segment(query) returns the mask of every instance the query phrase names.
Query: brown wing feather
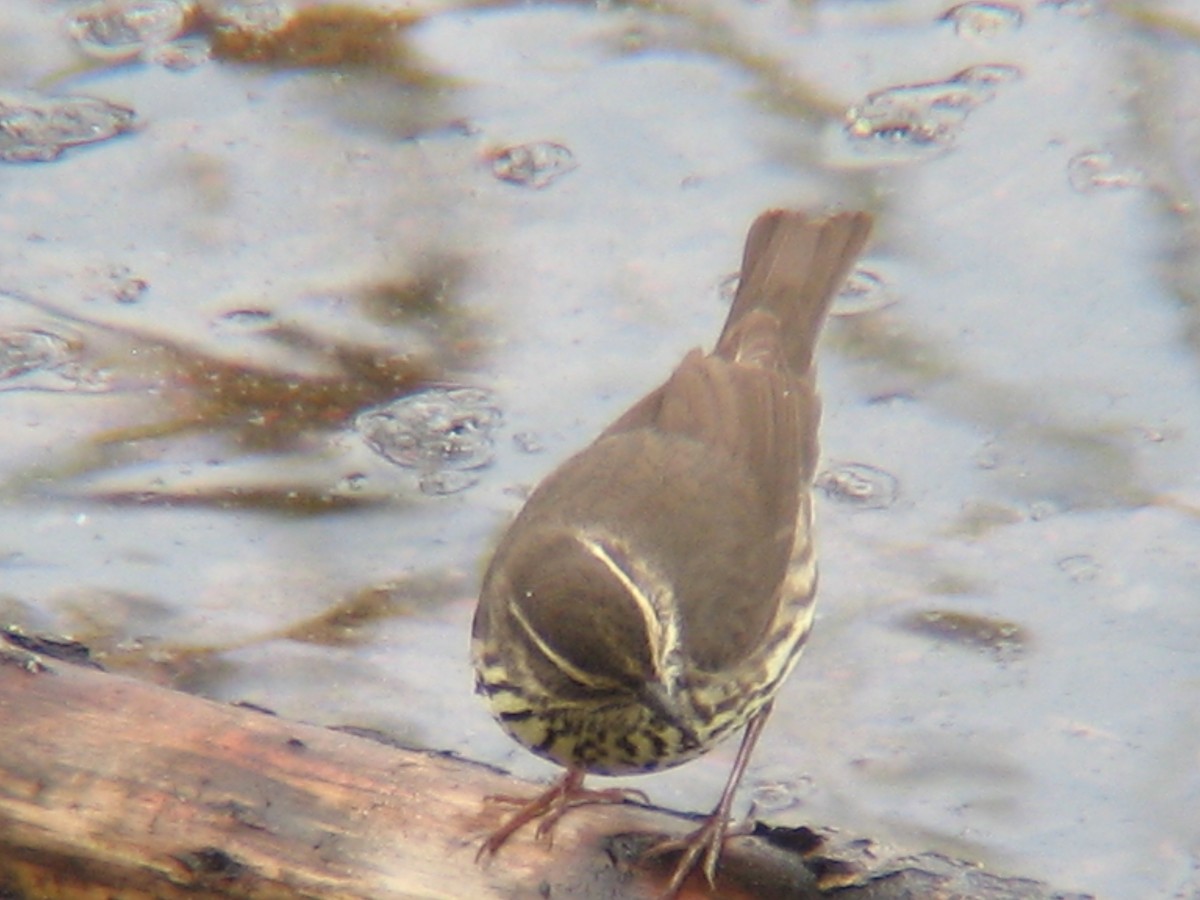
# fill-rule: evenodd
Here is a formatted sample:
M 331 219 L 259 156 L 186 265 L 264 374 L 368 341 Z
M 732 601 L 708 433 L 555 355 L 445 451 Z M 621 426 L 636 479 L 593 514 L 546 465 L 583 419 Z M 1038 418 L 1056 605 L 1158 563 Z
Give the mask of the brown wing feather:
M 603 433 L 596 444 L 620 445 L 622 436 L 653 435 L 641 449 L 648 469 L 667 480 L 683 468 L 648 458 L 663 454 L 686 456 L 693 449 L 717 471 L 685 473 L 693 481 L 689 510 L 676 510 L 675 524 L 703 519 L 709 545 L 696 551 L 723 561 L 724 571 L 697 564 L 693 553 L 688 571 L 705 573 L 675 593 L 685 625 L 690 624 L 689 651 L 702 667 L 728 665 L 750 650 L 775 616 L 778 594 L 793 544 L 802 492 L 809 491 L 817 460 L 820 407 L 812 366 L 813 350 L 828 307 L 865 242 L 871 218 L 864 214 L 844 214 L 813 220 L 802 213 L 775 210 L 758 217 L 748 234 L 739 289 L 713 355 L 690 352 L 665 384 L 638 402 Z M 733 507 L 728 495 L 734 482 L 757 496 L 754 521 L 721 528 L 719 510 Z M 755 595 L 753 586 L 770 585 L 768 595 Z M 706 516 L 698 506 L 713 507 Z
M 498 549 L 494 565 L 509 570 L 513 561 L 544 546 L 549 534 L 586 532 L 601 538 L 610 537 L 618 555 L 636 554 L 671 584 L 689 657 L 700 669 L 719 670 L 738 663 L 754 650 L 774 615 L 773 593 L 785 570 L 795 518 L 786 516 L 786 497 L 773 515 L 767 512 L 770 498 L 745 467 L 719 450 L 686 436 L 646 428 L 607 436 L 561 466 L 540 485 L 519 516 L 520 529 L 512 528 Z M 583 621 L 592 615 L 580 606 L 602 600 L 592 591 L 579 591 L 573 604 L 561 604 L 553 616 Z M 571 632 L 591 634 L 590 641 L 609 640 L 598 631 L 581 626 Z M 635 631 L 611 644 L 632 647 L 639 637 Z M 527 569 L 541 583 L 545 570 Z
M 794 537 L 801 496 L 808 491 L 816 461 L 819 408 L 811 365 L 813 347 L 830 301 L 866 237 L 870 218 L 853 214 L 812 221 L 799 212 L 765 213 L 753 226 L 747 242 L 741 285 L 714 354 L 689 353 L 664 385 L 644 397 L 600 435 L 596 442 L 560 467 L 540 485 L 497 550 L 490 572 L 503 569 L 506 561 L 537 552 L 547 536 L 591 529 L 616 537 L 631 552 L 644 554 L 673 587 L 689 657 L 701 669 L 718 670 L 737 664 L 753 652 L 774 617 Z M 590 657 L 582 648 L 571 654 L 577 665 L 592 671 L 592 656 L 614 653 L 637 637 L 635 624 L 614 617 L 607 632 L 597 633 L 590 611 L 580 611 L 578 627 L 552 627 L 549 620 L 569 616 L 585 596 L 604 606 L 603 592 L 581 574 L 577 600 L 546 610 L 546 632 L 566 631 L 574 641 L 599 641 L 603 646 Z M 482 602 L 477 628 L 486 630 L 490 620 Z
M 775 615 L 775 589 L 783 579 L 795 532 L 801 491 L 810 479 L 816 456 L 815 429 L 820 406 L 808 380 L 793 379 L 784 371 L 740 364 L 693 350 L 664 384 L 629 410 L 585 452 L 625 461 L 623 472 L 603 475 L 612 490 L 588 513 L 646 534 L 643 541 L 630 544 L 662 549 L 662 560 L 682 567 L 668 573 L 674 583 L 689 654 L 700 668 L 716 669 L 735 664 L 754 649 Z M 636 473 L 637 484 L 621 484 L 627 473 Z M 623 508 L 609 512 L 609 503 Z M 692 545 L 697 534 L 704 540 Z

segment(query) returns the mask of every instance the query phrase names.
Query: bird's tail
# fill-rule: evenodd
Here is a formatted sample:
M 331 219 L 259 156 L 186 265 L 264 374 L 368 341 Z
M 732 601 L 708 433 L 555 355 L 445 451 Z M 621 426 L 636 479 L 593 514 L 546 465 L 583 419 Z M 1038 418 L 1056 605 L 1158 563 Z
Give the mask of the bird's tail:
M 763 354 L 785 364 L 789 371 L 799 377 L 808 372 L 820 329 L 833 297 L 838 292 L 867 240 L 873 220 L 866 212 L 840 213 L 816 219 L 798 211 L 772 210 L 762 213 L 751 226 L 746 242 L 738 290 L 715 350 L 719 357 L 764 365 Z M 757 311 L 769 314 L 770 319 L 750 315 Z

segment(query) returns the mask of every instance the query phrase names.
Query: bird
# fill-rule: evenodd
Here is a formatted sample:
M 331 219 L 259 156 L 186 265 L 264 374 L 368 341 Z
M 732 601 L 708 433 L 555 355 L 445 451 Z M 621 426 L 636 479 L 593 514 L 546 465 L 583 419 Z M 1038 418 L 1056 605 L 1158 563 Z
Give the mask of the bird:
M 689 351 L 665 382 L 630 407 L 589 445 L 545 477 L 503 534 L 484 573 L 470 638 L 476 686 L 504 730 L 520 744 L 566 770 L 544 793 L 527 802 L 481 844 L 479 859 L 494 854 L 518 830 L 539 819 L 538 835 L 546 834 L 568 809 L 588 803 L 645 799 L 642 791 L 585 788 L 584 776 L 648 773 L 686 763 L 742 728 L 741 746 L 717 806 L 693 834 L 651 849 L 651 856 L 682 851 L 665 893 L 672 897 L 698 865 L 713 886 L 735 792 L 781 685 L 797 661 L 813 622 L 817 583 L 812 486 L 817 463 L 820 410 L 813 351 L 830 306 L 867 242 L 873 219 L 866 211 L 812 215 L 800 210 L 774 209 L 761 213 L 749 228 L 735 297 L 712 352 Z

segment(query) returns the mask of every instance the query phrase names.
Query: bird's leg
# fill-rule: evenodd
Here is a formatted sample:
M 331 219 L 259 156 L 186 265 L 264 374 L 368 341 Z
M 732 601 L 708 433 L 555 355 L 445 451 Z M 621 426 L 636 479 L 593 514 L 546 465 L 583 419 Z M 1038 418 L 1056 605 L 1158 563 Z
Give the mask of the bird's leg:
M 580 806 L 594 804 L 616 804 L 632 801 L 649 803 L 645 793 L 634 789 L 618 788 L 595 790 L 583 788 L 585 773 L 581 768 L 569 768 L 559 779 L 540 795 L 531 800 L 509 796 L 489 796 L 488 801 L 522 805 L 515 813 L 485 840 L 477 854 L 477 859 L 493 854 L 517 831 L 533 821 L 540 819 L 535 835 L 540 838 L 550 834 L 560 818 L 570 809 Z
M 702 859 L 702 869 L 710 887 L 715 887 L 716 867 L 725 839 L 744 832 L 740 829 L 730 829 L 729 817 L 736 791 L 760 734 L 770 713 L 772 704 L 768 703 L 751 719 L 746 728 L 729 777 L 717 805 L 699 828 L 685 837 L 661 842 L 645 852 L 644 857 L 654 857 L 682 850 L 682 854 L 662 895 L 662 900 L 675 897 L 688 876 Z

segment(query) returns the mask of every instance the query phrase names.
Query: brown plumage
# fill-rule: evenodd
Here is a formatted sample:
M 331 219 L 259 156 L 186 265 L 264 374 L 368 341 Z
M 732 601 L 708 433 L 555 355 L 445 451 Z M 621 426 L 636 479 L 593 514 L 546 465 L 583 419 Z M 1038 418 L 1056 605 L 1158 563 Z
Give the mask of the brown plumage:
M 711 819 L 689 841 L 668 891 L 674 892 L 702 854 L 711 881 L 734 790 L 777 688 L 796 661 L 811 624 L 816 582 L 811 493 L 820 410 L 811 358 L 828 307 L 865 243 L 872 220 L 862 212 L 813 219 L 800 212 L 776 210 L 759 215 L 747 236 L 740 285 L 714 352 L 690 351 L 671 376 L 542 482 L 505 534 L 486 573 L 473 629 L 472 647 L 478 685 L 503 727 L 526 747 L 568 769 L 560 783 L 517 814 L 483 846 L 493 852 L 524 823 L 543 816 L 547 828 L 574 799 L 615 800 L 621 792 L 584 791 L 583 775 L 650 771 L 686 762 L 744 724 L 750 724 L 729 783 Z

